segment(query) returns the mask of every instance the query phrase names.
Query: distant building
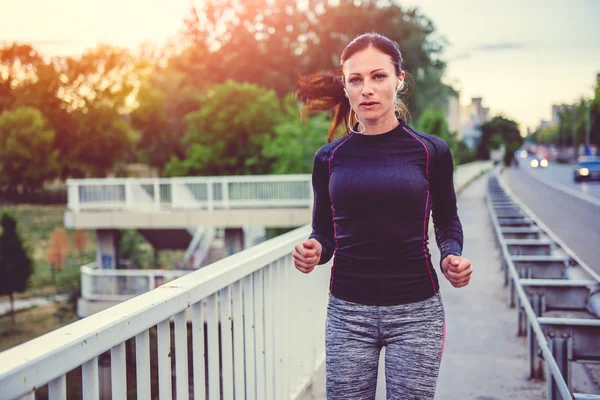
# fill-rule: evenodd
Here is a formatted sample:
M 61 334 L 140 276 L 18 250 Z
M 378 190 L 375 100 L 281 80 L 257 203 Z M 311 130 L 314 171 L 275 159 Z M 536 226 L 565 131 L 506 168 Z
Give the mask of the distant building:
M 447 107 L 446 120 L 448 127 L 451 132 L 457 132 L 457 139 L 462 140 L 461 124 L 460 117 L 460 113 L 461 109 L 458 92 L 455 92 L 449 96 L 447 102 Z
M 559 114 L 563 111 L 568 109 L 572 106 L 565 104 L 560 104 L 558 105 L 552 105 L 551 113 L 552 117 L 551 121 L 550 122 L 551 125 L 558 125 L 560 121 L 560 117 Z
M 481 125 L 490 120 L 489 108 L 482 106 L 482 97 L 475 97 L 471 99 L 471 104 L 461 107 L 460 116 L 460 121 L 462 137 L 463 140 L 470 148 L 475 149 L 479 142 L 481 135 Z
M 553 121 L 544 120 L 542 119 L 536 129 L 538 131 L 554 125 L 555 125 Z

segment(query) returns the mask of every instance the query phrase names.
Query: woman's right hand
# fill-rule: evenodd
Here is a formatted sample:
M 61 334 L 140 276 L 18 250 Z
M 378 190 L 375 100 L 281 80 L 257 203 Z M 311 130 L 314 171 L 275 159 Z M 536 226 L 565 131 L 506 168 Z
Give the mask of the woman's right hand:
M 311 238 L 295 245 L 293 253 L 294 265 L 298 270 L 304 273 L 310 273 L 318 263 L 320 259 L 322 251 L 322 245 L 315 239 Z

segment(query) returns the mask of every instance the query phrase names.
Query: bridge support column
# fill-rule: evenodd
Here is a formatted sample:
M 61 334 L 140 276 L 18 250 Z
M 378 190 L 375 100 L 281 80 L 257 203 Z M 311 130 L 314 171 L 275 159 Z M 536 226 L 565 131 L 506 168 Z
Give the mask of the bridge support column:
M 101 230 L 96 230 L 97 244 L 97 257 L 96 261 L 99 268 L 106 269 L 114 269 L 119 268 L 119 252 L 121 236 L 121 231 L 112 229 L 108 230 L 103 229 Z
M 244 250 L 245 246 L 244 235 L 245 237 L 243 228 L 225 228 L 224 231 L 225 247 L 227 255 L 231 255 L 243 250 Z

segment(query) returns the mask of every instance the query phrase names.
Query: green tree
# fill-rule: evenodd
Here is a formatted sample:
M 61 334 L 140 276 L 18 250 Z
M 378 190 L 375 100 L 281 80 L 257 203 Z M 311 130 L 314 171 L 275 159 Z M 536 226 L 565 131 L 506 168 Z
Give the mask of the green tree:
M 445 140 L 453 151 L 456 141 L 456 135 L 449 130 L 444 114 L 440 109 L 428 108 L 422 114 L 415 126 L 418 130 L 426 133 L 437 136 Z
M 23 98 L 27 96 L 31 86 L 38 80 L 37 71 L 45 64 L 42 57 L 32 46 L 23 44 L 13 43 L 0 47 L 0 113 L 5 110 L 10 109 L 23 104 Z
M 265 89 L 253 84 L 230 81 L 214 86 L 209 93 L 200 99 L 201 109 L 186 115 L 187 127 L 184 144 L 186 150 L 184 159 L 173 158 L 166 167 L 165 174 L 171 176 L 194 175 L 230 175 L 263 174 L 269 173 L 272 161 L 264 158 L 261 153 L 264 145 L 273 138 L 274 127 L 282 120 L 281 105 L 274 91 Z
M 450 131 L 445 118 L 445 114 L 441 109 L 427 108 L 421 115 L 415 126 L 419 130 L 426 133 L 440 137 L 447 143 L 453 156 L 454 164 L 457 165 L 468 162 L 474 161 L 475 155 L 473 151 L 462 141 L 457 138 L 457 133 Z
M 181 61 L 182 71 L 186 70 L 197 89 L 208 82 L 219 83 L 231 79 L 241 82 L 250 82 L 275 90 L 280 97 L 294 90 L 298 74 L 313 73 L 320 70 L 339 68 L 339 56 L 345 45 L 357 35 L 371 31 L 377 31 L 398 42 L 402 52 L 405 67 L 412 75 L 411 81 L 412 95 L 406 99 L 413 118 L 418 119 L 422 111 L 429 105 L 442 106 L 450 90 L 440 81 L 446 65 L 440 58 L 445 42 L 437 35 L 432 21 L 417 9 L 402 8 L 393 0 L 342 0 L 335 2 L 320 0 L 298 1 L 278 1 L 260 0 L 250 3 L 231 0 L 207 0 L 198 8 L 190 11 L 182 41 L 187 46 L 176 59 Z
M 117 113 L 109 107 L 100 106 L 84 110 L 76 110 L 71 112 L 77 122 L 77 128 L 72 132 L 74 143 L 69 147 L 67 156 L 68 164 L 63 164 L 65 176 L 80 177 L 103 177 L 122 161 L 131 161 L 138 135 L 132 127 L 126 116 Z
M 60 97 L 72 120 L 70 129 L 64 132 L 56 143 L 62 162 L 62 177 L 104 176 L 117 164 L 122 161 L 132 161 L 137 134 L 131 127 L 128 115 L 135 106 L 136 87 L 145 70 L 151 67 L 146 62 L 136 58 L 125 49 L 104 45 L 88 50 L 81 56 L 61 59 L 59 64 L 61 81 Z
M 25 193 L 40 189 L 44 182 L 55 177 L 58 171 L 57 151 L 52 148 L 55 134 L 39 110 L 27 107 L 22 107 L 12 110 L 5 110 L 0 115 L 0 172 L 0 189 L 3 185 L 8 193 L 16 193 L 20 186 Z
M 163 68 L 156 64 L 154 71 L 144 80 L 137 96 L 139 107 L 131 113 L 132 126 L 141 134 L 137 145 L 138 159 L 162 171 L 172 156 L 183 158 L 184 153 L 182 140 L 185 132 L 185 115 L 198 109 L 198 98 L 199 91 L 186 82 L 186 75 L 171 66 Z
M 13 328 L 16 325 L 14 307 L 14 301 L 13 294 L 16 292 L 22 292 L 27 289 L 29 278 L 32 272 L 32 261 L 29 252 L 20 235 L 17 229 L 17 222 L 5 209 L 0 220 L 0 274 L 2 278 L 0 281 L 0 295 L 8 295 L 10 299 L 11 309 L 11 319 Z
M 553 144 L 558 145 L 559 135 L 559 130 L 558 126 L 550 126 L 536 131 L 531 135 L 535 143 L 544 144 Z
M 282 174 L 311 173 L 314 155 L 318 148 L 327 143 L 326 133 L 330 123 L 325 113 L 314 116 L 304 121 L 300 118 L 298 105 L 291 95 L 284 100 L 286 111 L 286 117 L 284 121 L 274 127 L 274 138 L 265 144 L 263 154 L 266 158 L 274 160 L 271 171 L 274 174 Z
M 481 137 L 477 152 L 478 159 L 487 160 L 490 156 L 490 149 L 498 146 L 499 142 L 503 143 L 506 149 L 505 164 L 509 166 L 514 156 L 514 152 L 520 148 L 524 140 L 520 133 L 517 123 L 502 116 L 496 116 L 481 126 Z
M 595 87 L 595 94 L 594 98 L 590 102 L 590 108 L 589 112 L 590 120 L 590 143 L 597 144 L 595 145 L 600 146 L 600 82 L 598 82 Z

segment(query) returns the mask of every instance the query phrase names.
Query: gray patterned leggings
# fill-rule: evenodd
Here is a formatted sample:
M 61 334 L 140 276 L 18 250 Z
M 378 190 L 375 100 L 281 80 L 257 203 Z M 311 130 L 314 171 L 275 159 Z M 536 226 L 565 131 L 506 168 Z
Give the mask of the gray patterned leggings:
M 327 400 L 371 400 L 375 398 L 379 354 L 382 346 L 386 346 L 385 365 L 387 400 L 430 400 L 434 397 L 445 337 L 445 315 L 441 297 L 439 293 L 428 299 L 414 303 L 390 306 L 380 306 L 366 305 L 345 301 L 330 295 L 327 312 L 326 333 L 326 380 Z

